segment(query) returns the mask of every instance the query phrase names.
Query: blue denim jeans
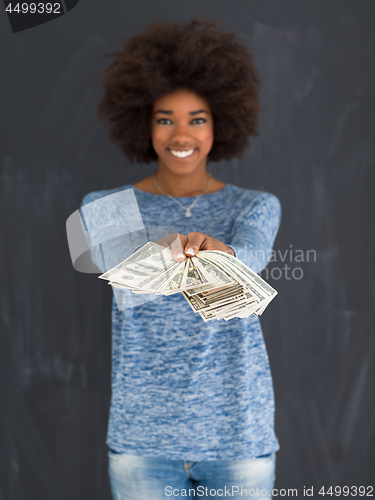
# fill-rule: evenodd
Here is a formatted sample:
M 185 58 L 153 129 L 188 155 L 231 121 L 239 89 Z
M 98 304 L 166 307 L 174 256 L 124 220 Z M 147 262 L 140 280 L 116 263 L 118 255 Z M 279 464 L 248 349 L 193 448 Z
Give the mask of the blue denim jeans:
M 114 452 L 109 449 L 109 474 L 113 500 L 155 500 L 180 498 L 252 498 L 259 500 L 272 498 L 272 493 L 275 477 L 275 453 L 265 457 L 241 460 L 215 460 L 196 462 L 158 458 L 143 457 Z

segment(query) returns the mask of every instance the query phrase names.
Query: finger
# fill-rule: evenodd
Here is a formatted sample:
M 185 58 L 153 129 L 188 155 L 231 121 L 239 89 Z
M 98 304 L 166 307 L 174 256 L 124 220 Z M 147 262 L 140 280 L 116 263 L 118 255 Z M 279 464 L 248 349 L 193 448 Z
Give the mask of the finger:
M 154 242 L 157 244 L 164 247 L 168 248 L 170 245 L 168 237 L 170 235 L 168 235 Z
M 171 247 L 173 243 L 177 237 L 179 233 L 176 232 L 176 233 L 169 234 L 167 235 L 155 242 L 156 243 L 166 248 L 171 249 Z
M 185 254 L 190 257 L 196 255 L 202 245 L 205 241 L 207 237 L 208 236 L 204 234 L 199 232 L 191 232 L 193 233 L 189 233 L 187 237 L 187 241 L 185 247 Z
M 184 234 L 178 233 L 177 232 L 177 236 L 174 240 L 171 245 L 172 258 L 176 261 L 184 261 L 186 258 L 184 254 L 184 249 L 186 244 L 187 238 Z

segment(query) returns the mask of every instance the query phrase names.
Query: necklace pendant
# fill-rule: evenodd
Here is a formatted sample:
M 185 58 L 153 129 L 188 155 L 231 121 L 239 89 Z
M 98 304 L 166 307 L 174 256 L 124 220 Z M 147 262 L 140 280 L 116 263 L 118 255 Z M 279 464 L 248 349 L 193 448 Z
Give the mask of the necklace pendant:
M 189 209 L 187 210 L 186 211 L 185 216 L 187 217 L 191 217 L 192 215 L 190 209 Z

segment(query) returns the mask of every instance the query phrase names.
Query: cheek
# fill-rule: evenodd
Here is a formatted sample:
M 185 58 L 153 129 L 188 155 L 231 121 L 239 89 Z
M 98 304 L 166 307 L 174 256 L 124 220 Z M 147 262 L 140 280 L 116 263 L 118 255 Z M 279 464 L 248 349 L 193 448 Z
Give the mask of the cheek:
M 214 134 L 213 129 L 212 129 L 208 132 L 206 140 L 207 146 L 208 146 L 212 147 L 214 140 Z
M 156 144 L 160 144 L 164 142 L 166 139 L 166 135 L 165 131 L 159 128 L 155 127 L 151 127 L 151 141 Z
M 156 131 L 152 127 L 151 132 L 151 142 L 154 148 L 154 149 L 158 147 L 158 143 L 160 142 L 160 139 Z

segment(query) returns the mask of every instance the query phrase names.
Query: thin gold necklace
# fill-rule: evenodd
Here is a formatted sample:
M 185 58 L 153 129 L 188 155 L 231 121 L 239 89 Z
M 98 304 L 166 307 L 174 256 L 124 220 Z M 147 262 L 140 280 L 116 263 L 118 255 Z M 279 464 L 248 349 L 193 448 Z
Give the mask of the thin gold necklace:
M 153 176 L 156 187 L 158 188 L 161 193 L 167 196 L 174 201 L 182 208 L 185 210 L 185 216 L 188 217 L 192 217 L 191 210 L 198 200 L 208 189 L 210 185 L 211 181 L 211 173 L 208 173 L 209 177 L 208 183 L 207 183 L 206 187 L 203 192 L 199 194 L 190 206 L 188 207 L 183 206 L 178 200 L 164 192 L 159 185 L 156 179 L 156 176 L 154 172 Z

